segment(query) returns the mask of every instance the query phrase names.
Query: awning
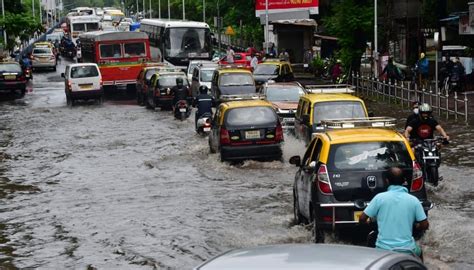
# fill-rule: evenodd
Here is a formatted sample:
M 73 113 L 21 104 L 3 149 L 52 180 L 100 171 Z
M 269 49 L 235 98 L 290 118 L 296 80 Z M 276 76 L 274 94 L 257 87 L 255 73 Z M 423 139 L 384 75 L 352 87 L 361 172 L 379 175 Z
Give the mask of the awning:
M 316 27 L 317 25 L 316 21 L 312 19 L 292 19 L 290 20 L 279 20 L 273 21 L 270 23 L 275 24 L 281 24 L 292 25 L 305 26 L 312 27 Z
M 337 37 L 327 36 L 318 34 L 314 34 L 314 37 L 317 38 L 321 39 L 330 40 L 337 41 L 338 39 Z

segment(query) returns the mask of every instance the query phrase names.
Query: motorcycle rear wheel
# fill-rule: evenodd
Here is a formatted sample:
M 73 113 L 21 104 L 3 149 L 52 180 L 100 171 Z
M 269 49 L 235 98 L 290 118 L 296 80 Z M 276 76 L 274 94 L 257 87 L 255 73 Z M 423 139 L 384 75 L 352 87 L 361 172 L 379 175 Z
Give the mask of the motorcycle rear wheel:
M 438 168 L 435 166 L 433 166 L 428 169 L 429 179 L 430 181 L 435 187 L 438 186 L 439 177 Z

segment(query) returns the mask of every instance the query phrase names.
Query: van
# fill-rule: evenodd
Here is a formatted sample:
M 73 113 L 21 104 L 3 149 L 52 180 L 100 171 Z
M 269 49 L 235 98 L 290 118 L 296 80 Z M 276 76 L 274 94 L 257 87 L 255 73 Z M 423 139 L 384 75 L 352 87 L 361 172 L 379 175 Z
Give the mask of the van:
M 65 71 L 65 72 L 60 75 L 65 79 L 65 93 L 68 106 L 73 106 L 76 100 L 81 100 L 95 99 L 100 105 L 103 101 L 103 86 L 102 77 L 98 66 L 94 63 L 77 63 L 67 65 Z

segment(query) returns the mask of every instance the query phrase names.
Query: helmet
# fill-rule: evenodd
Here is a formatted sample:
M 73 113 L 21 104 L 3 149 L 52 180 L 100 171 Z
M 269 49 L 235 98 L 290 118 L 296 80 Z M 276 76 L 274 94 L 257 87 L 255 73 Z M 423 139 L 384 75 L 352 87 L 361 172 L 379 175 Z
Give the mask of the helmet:
M 420 115 L 422 114 L 426 114 L 430 115 L 432 113 L 432 109 L 430 105 L 426 103 L 424 103 L 419 106 L 419 111 Z
M 202 94 L 207 94 L 208 92 L 208 87 L 204 85 L 203 85 L 199 87 L 199 92 Z
M 425 53 L 422 52 L 420 55 L 420 57 L 422 60 L 425 56 Z
M 183 79 L 181 77 L 177 77 L 176 80 L 176 84 L 180 86 L 184 85 L 183 84 Z

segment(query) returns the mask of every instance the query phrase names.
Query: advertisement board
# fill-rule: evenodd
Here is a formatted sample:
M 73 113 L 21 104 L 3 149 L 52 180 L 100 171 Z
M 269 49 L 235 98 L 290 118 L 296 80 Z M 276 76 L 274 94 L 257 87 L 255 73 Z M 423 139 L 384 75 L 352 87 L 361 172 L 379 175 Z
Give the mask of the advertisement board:
M 256 0 L 255 9 L 256 17 L 260 17 L 260 16 L 265 14 L 266 7 L 266 1 L 268 1 L 268 13 L 270 14 L 291 12 L 298 11 L 309 11 L 309 14 L 318 14 L 319 10 L 318 11 L 319 5 L 319 0 Z

